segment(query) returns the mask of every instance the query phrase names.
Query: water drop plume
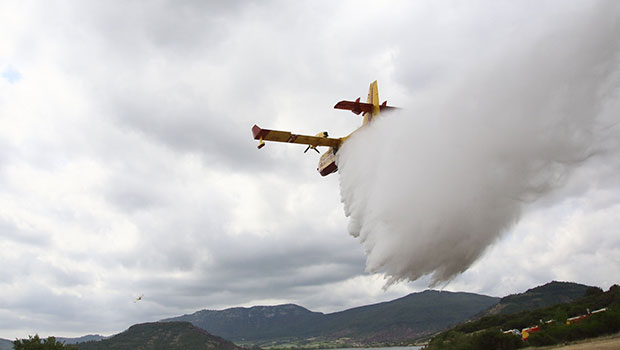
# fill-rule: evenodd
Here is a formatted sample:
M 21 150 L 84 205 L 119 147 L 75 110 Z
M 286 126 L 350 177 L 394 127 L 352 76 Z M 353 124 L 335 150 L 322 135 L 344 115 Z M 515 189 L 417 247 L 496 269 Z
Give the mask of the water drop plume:
M 539 30 L 503 46 L 485 58 L 478 58 L 463 74 L 441 83 L 414 97 L 398 112 L 384 115 L 354 134 L 340 149 L 338 161 L 341 196 L 351 235 L 359 238 L 366 252 L 368 272 L 383 272 L 387 279 L 386 286 L 402 280 L 415 280 L 429 274 L 431 286 L 447 282 L 470 267 L 486 249 L 517 223 L 526 205 L 549 194 L 562 185 L 574 169 L 593 156 L 605 153 L 604 140 L 618 130 L 614 123 L 620 113 L 609 106 L 618 106 L 620 47 L 620 6 L 613 2 L 605 2 L 578 14 L 567 14 L 561 19 L 555 18 L 545 31 Z

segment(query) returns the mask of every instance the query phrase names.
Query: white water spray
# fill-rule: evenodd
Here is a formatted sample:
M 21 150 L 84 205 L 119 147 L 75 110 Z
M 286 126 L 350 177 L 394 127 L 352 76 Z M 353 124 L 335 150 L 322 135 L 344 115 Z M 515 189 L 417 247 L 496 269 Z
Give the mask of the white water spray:
M 367 255 L 367 271 L 386 273 L 389 285 L 401 280 L 415 280 L 425 275 L 431 275 L 431 285 L 449 281 L 470 267 L 492 243 L 518 222 L 524 206 L 561 186 L 574 169 L 591 157 L 605 151 L 602 140 L 618 130 L 612 125 L 620 113 L 609 109 L 618 101 L 620 49 L 620 6 L 611 1 L 586 13 L 569 15 L 549 26 L 549 30 L 503 48 L 501 52 L 475 64 L 466 75 L 445 83 L 413 100 L 400 111 L 380 118 L 355 134 L 340 148 L 338 161 L 342 201 L 349 220 L 349 232 L 361 240 Z

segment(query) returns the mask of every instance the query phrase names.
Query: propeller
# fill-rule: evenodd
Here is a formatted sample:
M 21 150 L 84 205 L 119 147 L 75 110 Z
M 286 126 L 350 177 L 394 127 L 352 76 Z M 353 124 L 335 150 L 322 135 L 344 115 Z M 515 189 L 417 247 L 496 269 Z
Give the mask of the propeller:
M 314 147 L 311 146 L 311 145 L 307 145 L 309 146 L 304 150 L 304 154 L 305 153 L 311 148 L 315 150 L 316 152 L 320 154 L 320 151 Z

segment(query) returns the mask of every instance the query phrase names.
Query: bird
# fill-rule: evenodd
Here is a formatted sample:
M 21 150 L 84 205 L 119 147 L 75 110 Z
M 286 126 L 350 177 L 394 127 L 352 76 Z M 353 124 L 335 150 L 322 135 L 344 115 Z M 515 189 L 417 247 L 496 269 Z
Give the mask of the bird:
M 140 294 L 140 296 L 135 299 L 137 300 L 134 300 L 134 304 L 135 303 L 138 301 L 142 300 L 142 299 L 144 295 L 143 293 L 141 296 Z

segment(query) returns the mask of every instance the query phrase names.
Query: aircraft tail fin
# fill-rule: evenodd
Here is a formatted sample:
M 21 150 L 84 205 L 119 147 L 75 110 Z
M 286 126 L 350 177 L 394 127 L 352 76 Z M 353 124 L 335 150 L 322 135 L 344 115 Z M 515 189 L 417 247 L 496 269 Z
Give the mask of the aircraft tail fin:
M 379 115 L 380 111 L 380 107 L 378 93 L 378 86 L 377 79 L 370 84 L 368 94 L 367 100 L 367 104 L 372 105 L 370 111 L 364 113 L 363 124 L 364 125 L 372 121 L 373 118 Z
M 354 101 L 348 101 L 344 100 L 337 103 L 333 108 L 338 109 L 349 110 L 358 115 L 363 114 L 363 125 L 371 122 L 374 117 L 378 116 L 380 112 L 386 110 L 395 109 L 397 107 L 387 106 L 387 101 L 384 101 L 381 105 L 379 102 L 377 81 L 376 80 L 370 84 L 367 101 L 366 103 L 360 101 L 361 98 L 358 98 Z

